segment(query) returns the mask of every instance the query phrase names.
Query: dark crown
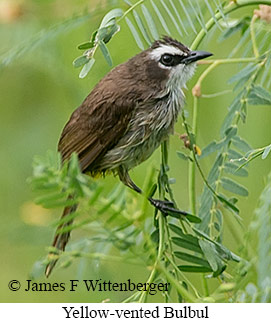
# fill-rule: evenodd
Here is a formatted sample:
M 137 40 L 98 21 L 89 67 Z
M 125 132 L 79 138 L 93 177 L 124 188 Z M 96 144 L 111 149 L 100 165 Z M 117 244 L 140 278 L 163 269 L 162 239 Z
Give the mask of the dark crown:
M 173 46 L 177 48 L 186 53 L 189 53 L 190 50 L 185 45 L 174 39 L 168 36 L 164 36 L 161 40 L 157 40 L 152 44 L 151 48 L 154 49 L 160 47 L 162 45 L 168 45 Z

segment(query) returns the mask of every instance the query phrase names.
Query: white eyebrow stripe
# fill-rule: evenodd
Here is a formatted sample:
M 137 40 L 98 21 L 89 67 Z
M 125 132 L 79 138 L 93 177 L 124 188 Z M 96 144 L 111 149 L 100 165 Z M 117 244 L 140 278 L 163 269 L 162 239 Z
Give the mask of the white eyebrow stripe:
M 164 54 L 181 55 L 188 55 L 179 49 L 173 46 L 167 45 L 162 45 L 154 49 L 150 52 L 150 56 L 151 58 L 157 60 L 155 61 L 159 61 L 162 55 Z

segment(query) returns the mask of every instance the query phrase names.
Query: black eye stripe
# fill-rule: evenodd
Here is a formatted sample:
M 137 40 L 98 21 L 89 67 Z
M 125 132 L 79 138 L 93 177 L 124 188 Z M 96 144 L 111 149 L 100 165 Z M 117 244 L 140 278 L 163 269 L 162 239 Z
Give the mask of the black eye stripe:
M 183 55 L 177 55 L 167 54 L 163 54 L 160 59 L 160 63 L 161 63 L 166 66 L 175 66 L 181 63 L 184 58 L 187 56 Z

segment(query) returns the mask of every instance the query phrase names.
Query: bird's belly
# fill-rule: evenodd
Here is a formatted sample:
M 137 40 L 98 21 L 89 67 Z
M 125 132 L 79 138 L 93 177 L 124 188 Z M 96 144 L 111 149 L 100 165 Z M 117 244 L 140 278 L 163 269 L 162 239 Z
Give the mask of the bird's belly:
M 155 105 L 151 104 L 147 106 L 138 107 L 137 111 L 130 123 L 127 131 L 117 144 L 117 145 L 107 152 L 100 162 L 99 168 L 103 171 L 116 169 L 121 165 L 128 170 L 138 165 L 150 157 L 151 155 L 168 136 L 169 134 L 173 132 L 174 127 L 180 108 L 180 99 L 176 100 L 176 95 L 173 101 L 172 97 L 168 97 L 165 101 L 162 100 Z
M 153 152 L 158 148 L 162 141 L 166 139 L 169 133 L 169 129 L 163 129 L 158 132 L 154 132 L 146 138 L 142 134 L 142 139 L 138 141 L 133 142 L 133 138 L 136 134 L 129 133 L 122 139 L 123 145 L 118 145 L 109 151 L 104 157 L 101 162 L 100 166 L 102 170 L 113 170 L 117 168 L 121 165 L 125 167 L 128 170 L 138 165 L 150 157 Z

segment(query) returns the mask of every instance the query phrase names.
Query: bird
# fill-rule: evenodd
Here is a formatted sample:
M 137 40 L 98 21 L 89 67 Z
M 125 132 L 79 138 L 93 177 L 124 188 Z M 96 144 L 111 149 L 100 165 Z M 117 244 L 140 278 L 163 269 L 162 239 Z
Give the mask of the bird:
M 62 162 L 68 161 L 73 153 L 77 154 L 81 171 L 93 177 L 110 173 L 116 174 L 125 185 L 138 193 L 142 193 L 141 189 L 135 184 L 129 175 L 129 171 L 149 158 L 154 151 L 174 132 L 174 126 L 185 99 L 183 91 L 188 80 L 193 76 L 197 61 L 213 55 L 205 51 L 193 51 L 182 43 L 168 36 L 164 36 L 160 39 L 154 41 L 148 49 L 142 51 L 127 61 L 117 66 L 101 79 L 79 107 L 72 113 L 70 118 L 63 130 L 58 145 L 58 149 L 62 158 Z M 72 224 L 72 219 L 68 221 L 62 221 L 57 229 L 52 246 L 63 252 L 70 236 L 69 230 L 62 230 Z M 169 201 L 161 201 L 148 197 L 151 204 L 164 213 L 171 211 L 183 212 L 172 207 Z M 53 256 L 51 260 L 49 255 L 49 260 L 44 273 L 48 277 L 52 271 L 57 261 Z M 76 210 L 77 205 L 65 207 L 61 220 Z

